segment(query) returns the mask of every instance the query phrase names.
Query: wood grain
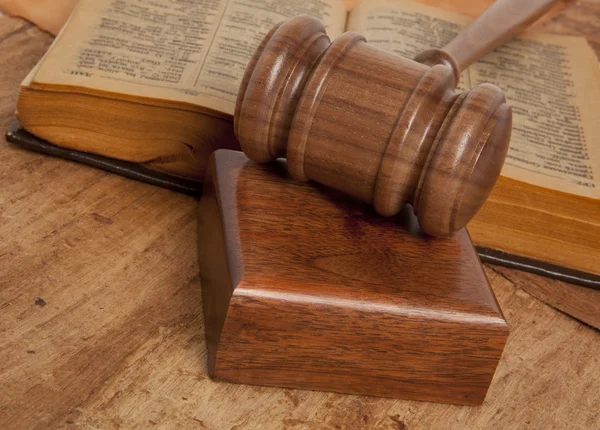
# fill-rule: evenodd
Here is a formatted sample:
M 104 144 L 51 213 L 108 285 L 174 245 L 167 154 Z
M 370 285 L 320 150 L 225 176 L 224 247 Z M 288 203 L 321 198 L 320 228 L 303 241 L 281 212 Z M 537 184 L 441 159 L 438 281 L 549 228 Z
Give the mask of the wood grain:
M 520 288 L 554 308 L 564 312 L 596 329 L 600 330 L 600 291 L 595 289 L 586 288 L 576 285 L 560 281 L 548 282 L 544 278 L 527 273 L 513 270 L 498 266 L 493 269 L 503 276 L 516 287 Z
M 238 96 L 234 121 L 236 135 L 244 152 L 254 161 L 267 162 L 285 155 L 292 177 L 300 181 L 311 180 L 343 192 L 359 200 L 373 205 L 378 213 L 385 216 L 395 216 L 407 203 L 411 203 L 425 232 L 434 236 L 445 236 L 464 227 L 484 203 L 499 176 L 510 141 L 512 114 L 501 89 L 491 84 L 479 85 L 460 95 L 453 93 L 461 70 L 452 56 L 440 50 L 425 51 L 424 57 L 413 61 L 371 46 L 358 33 L 348 32 L 330 42 L 321 23 L 308 15 L 292 18 L 277 26 L 265 37 L 246 70 Z M 483 47 L 477 54 L 488 52 Z
M 533 429 L 598 428 L 600 424 L 599 332 L 545 305 L 521 288 L 535 283 L 547 291 L 565 287 L 561 282 L 487 265 L 485 270 L 512 332 L 483 407 L 469 407 L 211 382 L 207 377 L 202 306 L 196 248 L 196 200 L 79 165 L 17 149 L 0 139 L 0 377 L 0 427 L 9 429 L 56 428 L 106 428 L 291 429 L 384 429 L 529 428 Z M 2 130 L 13 120 L 18 84 L 44 52 L 51 38 L 16 18 L 0 18 L 0 126 Z M 600 2 L 595 0 L 573 2 L 548 25 L 556 31 L 581 32 L 600 53 L 600 33 L 589 30 L 598 27 Z
M 293 181 L 283 161 L 265 165 L 256 164 L 239 152 L 220 150 L 212 154 L 199 209 L 199 257 L 208 348 L 209 373 L 218 380 L 243 383 L 473 405 L 482 404 L 508 336 L 508 329 L 465 228 L 444 239 L 433 239 L 423 233 L 409 207 L 393 218 L 382 218 L 366 205 L 361 205 L 327 189 Z

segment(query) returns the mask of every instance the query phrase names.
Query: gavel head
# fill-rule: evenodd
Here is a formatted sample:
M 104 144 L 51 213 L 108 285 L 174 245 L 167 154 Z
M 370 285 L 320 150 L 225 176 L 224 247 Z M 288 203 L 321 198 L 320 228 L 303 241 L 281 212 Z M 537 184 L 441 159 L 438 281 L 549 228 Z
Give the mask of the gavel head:
M 238 96 L 235 115 L 235 132 L 243 150 L 250 159 L 261 163 L 286 156 L 290 175 L 300 181 L 311 180 L 332 187 L 373 205 L 378 213 L 385 216 L 396 215 L 407 202 L 412 205 L 423 230 L 433 236 L 445 236 L 463 227 L 476 213 L 487 198 L 499 175 L 509 144 L 511 129 L 511 111 L 500 88 L 489 84 L 482 84 L 462 94 L 454 94 L 458 72 L 451 58 L 429 53 L 425 56 L 429 63 L 438 56 L 439 64 L 428 65 L 394 55 L 369 45 L 361 35 L 349 31 L 331 43 L 322 24 L 314 18 L 300 15 L 273 28 L 257 50 L 246 71 Z

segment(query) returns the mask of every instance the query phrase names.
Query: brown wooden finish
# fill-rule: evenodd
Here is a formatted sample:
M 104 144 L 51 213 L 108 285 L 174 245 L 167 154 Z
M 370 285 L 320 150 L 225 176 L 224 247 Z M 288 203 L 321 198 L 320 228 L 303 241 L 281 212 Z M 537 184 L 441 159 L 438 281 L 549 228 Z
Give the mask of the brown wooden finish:
M 341 194 L 291 180 L 283 162 L 267 165 L 256 164 L 239 152 L 219 150 L 212 156 L 199 211 L 199 256 L 204 308 L 209 372 L 215 379 L 241 383 L 311 389 L 462 404 L 482 404 L 507 338 L 508 329 L 465 228 L 443 240 L 424 236 L 409 209 L 394 218 L 380 218 L 370 207 L 351 202 Z
M 368 45 L 362 36 L 349 31 L 331 43 L 322 24 L 310 16 L 297 17 L 275 27 L 265 38 L 248 67 L 239 91 L 235 116 L 235 132 L 245 153 L 254 161 L 263 162 L 286 156 L 292 177 L 301 181 L 311 180 L 334 188 L 375 206 L 378 213 L 387 216 L 396 215 L 406 203 L 411 203 L 425 232 L 435 236 L 447 235 L 461 228 L 475 215 L 491 191 L 500 173 L 510 140 L 512 114 L 501 89 L 489 84 L 480 85 L 458 96 L 454 91 L 461 69 L 519 31 L 549 8 L 556 1 L 536 0 L 516 14 L 517 0 L 503 0 L 497 3 L 444 50 L 427 50 L 413 62 Z M 488 29 L 482 38 L 482 28 Z
M 197 201 L 192 198 L 64 160 L 21 150 L 6 142 L 0 134 L 0 378 L 0 429 L 96 428 L 145 429 L 314 429 L 399 430 L 429 429 L 598 428 L 600 424 L 599 332 L 536 299 L 532 285 L 549 297 L 557 290 L 565 289 L 554 301 L 558 308 L 573 315 L 569 307 L 598 320 L 600 291 L 589 290 L 585 298 L 571 294 L 571 289 L 583 289 L 554 280 L 485 264 L 484 269 L 512 332 L 483 406 L 475 407 L 213 382 L 206 374 L 207 363 L 197 253 L 196 219 Z M 0 16 L 0 130 L 12 123 L 20 82 L 45 51 L 52 38 L 28 24 L 14 18 Z M 586 36 L 600 54 L 600 0 L 579 0 L 565 8 L 547 27 L 556 32 Z

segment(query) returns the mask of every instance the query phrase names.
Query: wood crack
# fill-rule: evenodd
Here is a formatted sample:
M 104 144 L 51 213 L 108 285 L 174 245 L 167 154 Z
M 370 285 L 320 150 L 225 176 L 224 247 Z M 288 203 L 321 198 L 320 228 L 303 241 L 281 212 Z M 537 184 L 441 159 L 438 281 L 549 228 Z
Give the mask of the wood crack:
M 485 264 L 485 268 L 486 267 L 504 279 L 512 285 L 519 288 L 521 287 L 514 281 L 509 277 L 506 275 L 501 271 L 497 269 L 492 265 L 488 264 Z

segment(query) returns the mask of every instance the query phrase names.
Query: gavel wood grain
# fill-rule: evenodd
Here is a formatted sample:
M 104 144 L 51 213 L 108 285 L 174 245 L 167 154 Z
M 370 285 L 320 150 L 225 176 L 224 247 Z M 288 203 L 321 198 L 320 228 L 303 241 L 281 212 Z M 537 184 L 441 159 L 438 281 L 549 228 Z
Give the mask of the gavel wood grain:
M 374 206 L 378 213 L 385 216 L 395 215 L 408 203 L 412 204 L 423 230 L 430 235 L 445 236 L 463 227 L 476 213 L 486 200 L 500 173 L 510 142 L 512 115 L 501 89 L 491 84 L 483 84 L 461 94 L 454 93 L 461 71 L 477 59 L 511 37 L 550 8 L 557 0 L 536 0 L 524 3 L 516 0 L 500 0 L 445 48 L 424 51 L 413 61 L 370 46 L 360 34 L 349 32 L 331 42 L 319 20 L 306 16 L 296 17 L 274 27 L 265 38 L 248 66 L 239 91 L 235 115 L 235 132 L 243 150 L 251 160 L 266 162 L 285 156 L 292 177 L 301 181 L 311 180 L 336 189 Z

